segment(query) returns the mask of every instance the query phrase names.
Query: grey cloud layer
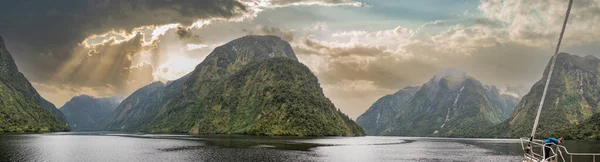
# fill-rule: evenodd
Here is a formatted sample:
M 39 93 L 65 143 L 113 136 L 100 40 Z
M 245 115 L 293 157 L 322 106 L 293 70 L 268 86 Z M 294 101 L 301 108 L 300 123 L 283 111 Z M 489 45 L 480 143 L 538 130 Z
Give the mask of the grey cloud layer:
M 100 34 L 112 30 L 124 29 L 129 30 L 135 27 L 148 25 L 172 23 L 190 24 L 200 18 L 221 17 L 227 18 L 241 14 L 246 10 L 245 6 L 236 0 L 206 0 L 202 1 L 190 0 L 167 1 L 163 0 L 134 0 L 118 1 L 96 0 L 69 0 L 57 1 L 31 0 L 29 1 L 17 1 L 3 2 L 0 6 L 0 32 L 9 42 L 14 51 L 22 55 L 15 56 L 29 75 L 34 76 L 33 80 L 38 81 L 47 80 L 63 62 L 72 56 L 75 48 L 79 43 L 92 34 Z M 51 59 L 39 59 L 46 55 L 51 55 Z
M 122 31 L 131 32 L 135 27 L 176 23 L 183 25 L 176 29 L 167 31 L 169 35 L 176 34 L 179 40 L 173 44 L 197 43 L 201 42 L 201 37 L 194 33 L 188 27 L 198 20 L 218 19 L 223 20 L 252 17 L 264 8 L 311 4 L 324 5 L 343 4 L 352 3 L 348 0 L 208 0 L 68 0 L 56 1 L 34 0 L 3 2 L 0 6 L 0 35 L 3 35 L 20 68 L 30 80 L 36 82 L 37 87 L 60 87 L 65 85 L 76 86 L 71 90 L 85 89 L 102 91 L 104 95 L 107 90 L 99 90 L 104 88 L 115 93 L 122 94 L 137 86 L 132 87 L 127 85 L 138 84 L 142 86 L 152 80 L 153 67 L 149 65 L 134 65 L 134 59 L 140 55 L 142 50 L 149 51 L 141 46 L 140 39 L 149 40 L 149 33 L 143 33 L 145 37 L 138 36 L 124 42 L 108 42 L 98 46 L 92 52 L 84 48 L 79 44 L 90 36 L 101 34 L 112 31 Z M 169 40 L 160 40 L 153 43 L 149 63 L 156 66 L 165 56 L 165 49 L 168 54 L 179 49 L 171 47 Z M 261 33 L 271 33 L 276 34 L 281 31 L 265 28 Z M 95 93 L 93 92 L 78 92 L 82 93 Z M 166 45 L 170 47 L 157 47 Z M 194 51 L 204 51 L 204 49 Z

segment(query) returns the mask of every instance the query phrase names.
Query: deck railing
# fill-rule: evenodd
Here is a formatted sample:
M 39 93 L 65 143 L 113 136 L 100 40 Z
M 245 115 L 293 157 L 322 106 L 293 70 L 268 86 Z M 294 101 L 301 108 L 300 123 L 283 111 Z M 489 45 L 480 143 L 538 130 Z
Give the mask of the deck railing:
M 591 158 L 591 162 L 596 162 L 597 157 L 600 158 L 600 153 L 573 153 L 568 151 L 567 148 L 561 145 L 556 145 L 556 149 L 548 146 L 544 146 L 544 141 L 535 139 L 531 142 L 531 146 L 529 146 L 529 138 L 525 137 L 520 139 L 522 147 L 524 151 L 524 161 L 531 162 L 546 162 L 553 161 L 560 162 L 558 161 L 567 162 L 581 161 L 585 158 Z M 544 147 L 548 147 L 550 151 L 549 154 L 550 156 L 548 158 L 544 159 L 545 150 Z M 589 159 L 584 161 L 589 161 Z

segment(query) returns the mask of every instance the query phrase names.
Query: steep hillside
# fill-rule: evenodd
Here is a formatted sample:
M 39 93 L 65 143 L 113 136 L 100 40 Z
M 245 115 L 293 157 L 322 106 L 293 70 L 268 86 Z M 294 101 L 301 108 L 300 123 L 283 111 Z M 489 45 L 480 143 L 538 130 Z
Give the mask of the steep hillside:
M 600 112 L 598 105 L 600 100 L 599 64 L 600 60 L 593 56 L 587 56 L 583 57 L 562 53 L 557 56 L 557 60 L 552 78 L 549 87 L 542 112 L 540 118 L 538 129 L 538 133 L 543 134 L 566 127 L 570 127 L 583 122 L 595 113 Z M 509 131 L 508 136 L 514 137 L 529 136 L 532 128 L 542 94 L 547 75 L 549 68 L 549 63 L 541 79 L 533 86 L 528 94 L 523 97 L 509 121 L 507 122 Z
M 365 131 L 367 135 L 377 135 L 385 129 L 387 128 L 388 124 L 392 122 L 396 119 L 396 115 L 406 106 L 407 101 L 411 99 L 414 94 L 421 88 L 419 87 L 406 87 L 393 94 L 387 95 L 379 99 L 364 113 L 358 117 L 356 121 L 359 126 Z
M 102 123 L 99 127 L 105 130 L 122 131 L 139 131 L 139 127 L 144 124 L 147 123 L 157 115 L 160 108 L 158 104 L 162 97 L 163 97 L 165 85 L 160 82 L 155 82 L 139 89 L 133 93 L 128 97 L 121 102 L 115 110 Z
M 84 95 L 79 95 L 81 96 L 76 96 L 62 106 L 60 110 L 63 112 L 70 126 L 73 131 L 79 131 L 100 130 L 97 126 L 100 122 L 104 121 L 115 109 L 120 103 L 120 98 L 116 97 L 108 98 L 95 98 L 90 96 Z
M 64 131 L 70 130 L 66 123 L 63 115 L 55 106 L 44 99 L 40 96 L 23 74 L 19 72 L 16 65 L 13 60 L 11 55 L 4 44 L 4 40 L 0 36 L 0 132 L 33 132 Z
M 543 133 L 538 134 L 537 137 L 545 138 L 550 137 L 563 137 L 567 139 L 590 140 L 600 140 L 600 113 L 596 113 L 584 121 L 584 122 L 574 126 L 569 127 L 559 128 L 553 131 L 547 131 Z

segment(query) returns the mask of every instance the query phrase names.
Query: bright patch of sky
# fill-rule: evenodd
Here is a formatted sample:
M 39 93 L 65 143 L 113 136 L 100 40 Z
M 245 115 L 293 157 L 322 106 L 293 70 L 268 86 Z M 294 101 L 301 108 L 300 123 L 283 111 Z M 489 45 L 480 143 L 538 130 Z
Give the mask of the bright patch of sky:
M 399 25 L 412 30 L 416 30 L 425 23 L 437 20 L 443 20 L 449 25 L 453 25 L 459 22 L 465 21 L 465 17 L 477 13 L 477 0 L 459 0 L 437 1 L 431 0 L 409 1 L 387 0 L 365 0 L 366 6 L 361 7 L 347 6 L 328 7 L 322 6 L 297 6 L 268 10 L 260 14 L 254 21 L 259 24 L 272 25 L 284 28 L 295 29 L 302 28 L 308 24 L 313 24 L 317 22 L 326 22 L 330 28 L 341 30 L 354 30 L 375 31 L 393 28 Z

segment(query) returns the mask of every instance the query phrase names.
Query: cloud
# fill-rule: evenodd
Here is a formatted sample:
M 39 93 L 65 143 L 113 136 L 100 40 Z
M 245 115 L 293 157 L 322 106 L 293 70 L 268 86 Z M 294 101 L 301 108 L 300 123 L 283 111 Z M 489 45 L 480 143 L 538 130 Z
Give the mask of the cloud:
M 289 41 L 293 41 L 295 36 L 295 32 L 294 30 L 290 30 L 286 31 L 279 29 L 281 28 L 262 26 L 264 25 L 257 25 L 256 28 L 252 29 L 244 29 L 243 31 L 249 34 L 250 35 L 274 35 L 279 37 L 284 40 Z
M 179 37 L 179 38 L 184 39 L 189 39 L 193 37 L 198 38 L 196 37 L 200 37 L 198 35 L 194 35 L 191 30 L 190 28 L 186 28 L 182 26 L 178 26 L 176 32 Z
M 110 97 L 115 96 L 116 87 L 103 87 L 99 88 L 89 87 L 73 86 L 66 84 L 50 84 L 34 82 L 31 82 L 32 84 L 40 94 L 42 96 L 46 99 L 54 104 L 58 107 L 60 107 L 74 96 L 76 96 L 84 94 L 97 97 Z
M 478 7 L 485 19 L 491 22 L 500 23 L 503 27 L 499 29 L 504 34 L 498 36 L 508 39 L 512 41 L 532 46 L 545 47 L 549 47 L 555 45 L 562 27 L 566 9 L 568 5 L 568 1 L 556 0 L 532 0 L 528 1 L 514 0 L 487 0 L 481 2 Z M 583 0 L 574 2 L 563 43 L 570 45 L 576 45 L 592 41 L 596 41 L 600 39 L 600 28 L 596 27 L 600 25 L 600 1 L 596 0 Z
M 42 85 L 69 85 L 73 87 L 91 87 L 95 89 L 103 87 L 117 94 L 127 94 L 135 90 L 136 85 L 142 86 L 154 79 L 165 79 L 156 74 L 172 79 L 176 76 L 156 72 L 167 71 L 182 73 L 181 69 L 189 69 L 188 65 L 178 68 L 166 68 L 165 65 L 175 61 L 188 60 L 199 62 L 207 52 L 214 48 L 214 44 L 206 44 L 211 48 L 200 48 L 186 49 L 187 44 L 204 44 L 200 41 L 202 37 L 193 31 L 216 21 L 235 22 L 253 19 L 262 10 L 293 5 L 357 5 L 357 3 L 346 0 L 204 0 L 139 0 L 117 1 L 95 0 L 67 0 L 56 2 L 33 0 L 4 2 L 0 7 L 0 33 L 7 40 L 8 46 L 21 70 L 29 79 Z M 268 34 L 276 34 L 288 39 L 294 39 L 292 35 L 276 28 L 264 28 L 261 32 Z M 84 90 L 84 88 L 73 88 L 77 90 Z
M 304 63 L 318 76 L 326 94 L 336 105 L 352 116 L 357 116 L 365 110 L 378 98 L 386 94 L 392 93 L 406 86 L 417 86 L 423 84 L 436 73 L 448 67 L 454 67 L 465 71 L 485 84 L 508 85 L 518 85 L 527 84 L 537 81 L 541 76 L 530 74 L 540 74 L 548 60 L 551 50 L 519 43 L 502 38 L 502 32 L 494 29 L 498 27 L 482 20 L 477 24 L 466 26 L 459 24 L 450 26 L 444 30 L 434 34 L 419 35 L 411 30 L 400 26 L 394 28 L 377 31 L 367 31 L 353 30 L 347 31 L 324 28 L 320 35 L 296 36 L 303 38 L 295 40 L 292 45 L 300 60 Z M 441 25 L 443 21 L 434 21 L 426 23 L 420 27 L 430 24 Z
M 385 47 L 355 44 L 346 44 L 338 45 L 334 43 L 322 42 L 306 38 L 299 44 L 294 44 L 294 49 L 301 57 L 301 61 L 306 60 L 302 58 L 318 59 L 322 60 L 321 65 L 308 63 L 312 69 L 318 75 L 321 82 L 325 84 L 336 84 L 347 81 L 371 81 L 373 87 L 388 89 L 398 89 L 404 86 L 419 84 L 424 80 L 429 77 L 429 74 L 434 73 L 438 68 L 427 63 L 422 60 L 402 57 L 401 55 L 388 51 Z M 312 55 L 317 57 L 309 57 Z
M 142 43 L 142 36 L 138 34 L 130 40 L 116 44 L 111 41 L 96 45 L 90 50 L 84 47 L 80 47 L 74 50 L 74 55 L 58 69 L 53 78 L 41 83 L 46 83 L 51 82 L 57 84 L 67 84 L 74 87 L 78 86 L 83 87 L 91 87 L 95 88 L 108 87 L 113 87 L 116 94 L 126 94 L 136 89 L 153 81 L 152 72 L 152 66 L 148 64 L 133 65 L 132 59 L 139 56 L 143 50 Z M 131 86 L 133 82 L 137 82 L 139 86 Z
M 366 4 L 359 2 L 358 2 L 351 0 L 242 0 L 242 1 L 247 3 L 247 4 L 259 6 L 270 7 L 279 7 L 293 5 L 317 5 L 332 6 L 343 5 L 362 6 Z

